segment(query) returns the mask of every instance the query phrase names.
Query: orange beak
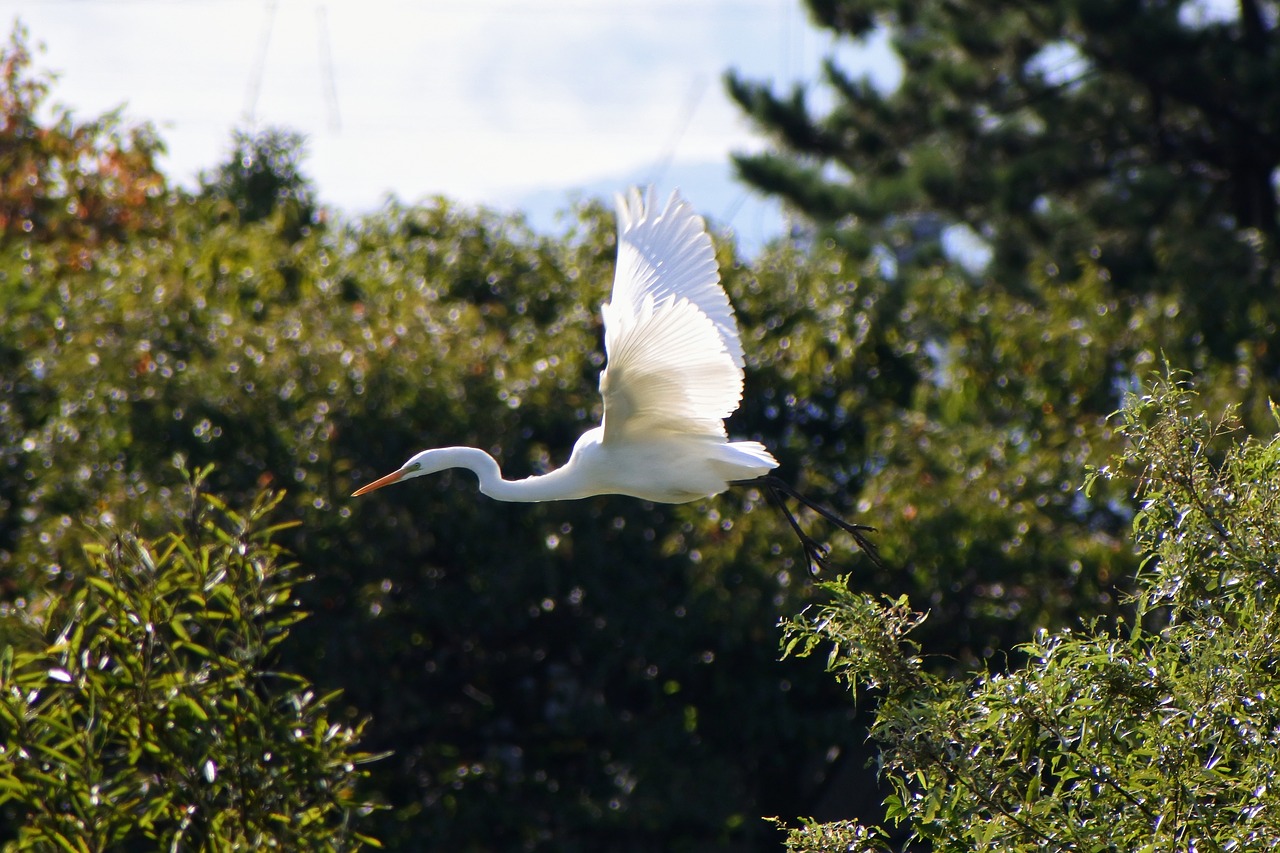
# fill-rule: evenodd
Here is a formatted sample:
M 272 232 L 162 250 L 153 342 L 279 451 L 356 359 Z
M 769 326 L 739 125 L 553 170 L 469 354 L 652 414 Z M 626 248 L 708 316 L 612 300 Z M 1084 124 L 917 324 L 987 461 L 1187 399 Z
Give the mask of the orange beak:
M 403 472 L 398 470 L 369 483 L 355 491 L 351 497 L 357 497 L 381 488 L 399 481 L 403 476 Z

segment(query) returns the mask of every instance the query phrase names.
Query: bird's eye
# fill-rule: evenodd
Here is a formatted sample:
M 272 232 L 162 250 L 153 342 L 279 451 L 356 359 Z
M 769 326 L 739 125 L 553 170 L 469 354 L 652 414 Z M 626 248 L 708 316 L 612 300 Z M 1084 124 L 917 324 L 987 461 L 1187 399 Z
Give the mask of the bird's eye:
M 406 471 L 411 472 L 415 472 L 421 469 L 422 466 L 420 462 L 414 462 L 406 466 Z

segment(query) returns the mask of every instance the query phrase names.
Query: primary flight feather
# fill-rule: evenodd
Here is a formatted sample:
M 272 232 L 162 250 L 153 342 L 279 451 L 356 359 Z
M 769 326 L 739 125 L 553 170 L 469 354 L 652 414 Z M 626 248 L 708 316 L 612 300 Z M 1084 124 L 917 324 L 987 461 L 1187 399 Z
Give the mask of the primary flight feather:
M 702 220 L 676 192 L 660 207 L 651 188 L 644 196 L 636 188 L 618 199 L 618 257 L 611 299 L 602 306 L 607 363 L 599 381 L 604 404 L 603 424 L 581 435 L 565 465 L 548 473 L 513 481 L 502 478 L 497 462 L 484 451 L 464 446 L 424 450 L 410 458 L 401 468 L 354 491 L 355 497 L 406 479 L 460 466 L 476 473 L 481 492 L 498 500 L 527 502 L 582 498 L 603 494 L 621 494 L 655 502 L 680 503 L 716 495 L 735 483 L 759 482 L 779 504 L 803 544 L 811 567 L 824 561 L 826 550 L 805 534 L 782 502 L 782 495 L 793 496 L 852 534 L 862 549 L 878 562 L 874 547 L 861 534 L 870 528 L 851 524 L 811 502 L 769 473 L 779 464 L 759 441 L 729 441 L 723 421 L 738 408 L 743 392 L 743 352 L 734 313 L 721 283 L 713 245 Z

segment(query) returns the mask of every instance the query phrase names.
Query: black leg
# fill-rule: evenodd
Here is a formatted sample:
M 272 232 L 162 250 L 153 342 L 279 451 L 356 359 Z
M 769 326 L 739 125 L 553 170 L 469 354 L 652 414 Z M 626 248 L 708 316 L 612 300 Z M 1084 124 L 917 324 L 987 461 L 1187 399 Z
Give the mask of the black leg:
M 821 569 L 828 568 L 827 557 L 830 549 L 804 532 L 795 516 L 786 505 L 785 498 L 790 497 L 807 507 L 828 521 L 850 534 L 860 549 L 879 567 L 885 567 L 876 547 L 863 533 L 874 532 L 875 528 L 849 522 L 834 512 L 806 497 L 789 484 L 774 475 L 767 475 L 753 480 L 737 481 L 732 485 L 757 485 L 763 487 L 768 497 L 780 510 L 799 539 L 803 549 L 810 572 L 815 575 Z

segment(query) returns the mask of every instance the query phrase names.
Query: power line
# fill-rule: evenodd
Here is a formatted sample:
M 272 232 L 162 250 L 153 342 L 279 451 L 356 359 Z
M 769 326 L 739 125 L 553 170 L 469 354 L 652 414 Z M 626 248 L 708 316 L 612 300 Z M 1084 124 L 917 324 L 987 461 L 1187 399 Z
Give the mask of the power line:
M 663 148 L 663 152 L 654 165 L 652 175 L 646 183 L 657 185 L 673 161 L 680 142 L 688 128 L 707 88 L 708 81 L 705 75 L 698 75 L 691 82 L 673 131 Z
M 265 73 L 265 67 L 278 0 L 267 0 L 266 7 L 266 14 L 258 52 L 251 70 L 246 96 L 244 115 L 244 119 L 247 125 L 251 127 L 255 123 L 257 102 L 260 93 L 262 80 Z
M 329 129 L 337 134 L 341 129 L 341 122 L 338 104 L 336 84 L 328 33 L 327 12 L 325 5 L 319 5 L 316 10 L 317 14 L 319 50 L 322 89 L 329 117 Z

